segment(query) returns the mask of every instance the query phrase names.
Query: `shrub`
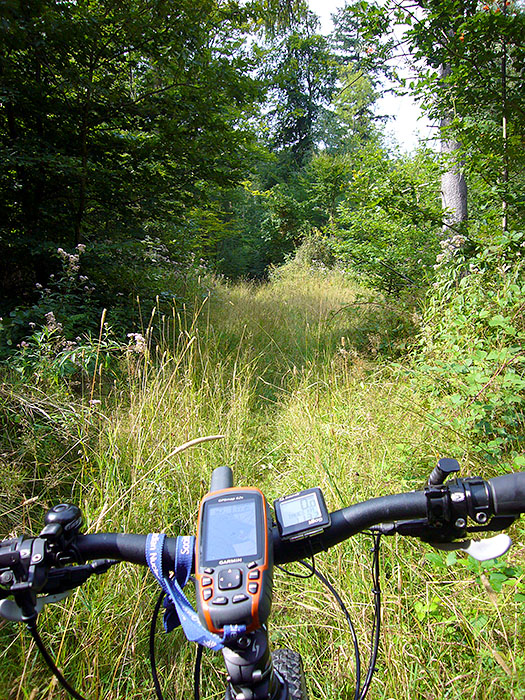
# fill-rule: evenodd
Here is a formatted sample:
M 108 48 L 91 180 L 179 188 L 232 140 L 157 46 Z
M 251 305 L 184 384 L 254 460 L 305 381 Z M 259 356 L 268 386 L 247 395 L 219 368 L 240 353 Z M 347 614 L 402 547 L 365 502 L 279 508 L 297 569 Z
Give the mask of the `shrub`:
M 523 347 L 525 336 L 525 287 L 521 252 L 525 246 L 523 233 L 504 234 L 492 245 L 483 247 L 469 257 L 461 247 L 440 262 L 437 280 L 425 316 L 420 340 L 421 350 L 417 360 L 418 377 L 428 392 L 445 397 L 446 408 L 452 413 L 451 426 L 455 429 L 468 432 L 473 437 L 473 450 L 495 463 L 507 452 L 516 457 L 523 448 L 525 417 L 525 354 Z

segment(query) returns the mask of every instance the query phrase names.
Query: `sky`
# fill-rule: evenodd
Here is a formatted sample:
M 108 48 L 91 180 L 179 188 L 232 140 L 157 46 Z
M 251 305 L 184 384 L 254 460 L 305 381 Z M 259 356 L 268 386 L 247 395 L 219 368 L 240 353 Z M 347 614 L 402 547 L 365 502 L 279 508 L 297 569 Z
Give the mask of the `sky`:
M 403 97 L 392 95 L 387 95 L 378 101 L 377 113 L 391 115 L 392 117 L 386 125 L 385 130 L 399 145 L 403 151 L 410 152 L 417 146 L 419 138 L 426 140 L 431 139 L 436 131 L 422 114 L 420 109 L 408 95 Z M 330 16 L 345 4 L 344 0 L 309 0 L 310 9 L 320 17 L 322 32 L 327 34 L 334 27 Z

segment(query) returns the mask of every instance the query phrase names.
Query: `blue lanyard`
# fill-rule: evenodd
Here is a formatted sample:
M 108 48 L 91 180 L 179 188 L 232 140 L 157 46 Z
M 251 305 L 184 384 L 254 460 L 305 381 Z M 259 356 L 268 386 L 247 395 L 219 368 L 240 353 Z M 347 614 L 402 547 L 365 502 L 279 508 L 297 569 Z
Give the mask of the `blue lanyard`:
M 152 533 L 147 536 L 146 545 L 146 560 L 151 571 L 166 594 L 165 602 L 164 626 L 167 633 L 181 625 L 188 640 L 199 644 L 215 651 L 221 650 L 225 643 L 244 633 L 247 628 L 243 625 L 225 625 L 222 638 L 212 633 L 202 625 L 196 612 L 182 590 L 189 580 L 194 556 L 195 538 L 191 536 L 177 536 L 176 541 L 176 549 L 174 565 L 175 577 L 169 577 L 164 570 L 163 559 L 163 553 L 166 536 L 164 533 Z

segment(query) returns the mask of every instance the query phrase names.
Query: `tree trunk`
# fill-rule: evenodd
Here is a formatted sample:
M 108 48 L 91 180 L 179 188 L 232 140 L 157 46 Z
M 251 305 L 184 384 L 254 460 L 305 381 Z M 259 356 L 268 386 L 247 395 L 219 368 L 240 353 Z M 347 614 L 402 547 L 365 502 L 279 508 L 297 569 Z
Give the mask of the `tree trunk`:
M 441 193 L 443 213 L 443 236 L 447 238 L 457 232 L 461 224 L 467 220 L 467 187 L 462 168 L 462 163 L 459 158 L 460 143 L 455 139 L 450 137 L 446 132 L 452 121 L 452 115 L 448 114 L 443 117 L 440 124 L 441 136 L 441 151 L 446 157 L 448 164 L 448 170 L 443 173 L 441 179 Z M 447 78 L 451 71 L 449 65 L 442 65 L 440 71 L 440 78 Z

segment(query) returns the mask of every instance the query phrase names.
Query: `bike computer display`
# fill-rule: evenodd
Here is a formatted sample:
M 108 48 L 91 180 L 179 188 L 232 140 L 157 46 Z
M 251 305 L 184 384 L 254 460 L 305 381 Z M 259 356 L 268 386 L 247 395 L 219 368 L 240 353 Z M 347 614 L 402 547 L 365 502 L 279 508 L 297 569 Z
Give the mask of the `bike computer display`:
M 330 519 L 321 490 L 317 487 L 277 499 L 274 503 L 276 518 L 281 537 L 285 539 L 299 539 L 312 536 L 322 531 L 330 525 Z
M 197 583 L 197 607 L 201 621 L 210 631 L 218 633 L 227 625 L 245 624 L 248 630 L 259 628 L 266 620 L 270 612 L 273 573 L 272 568 L 271 521 L 266 500 L 259 490 L 251 488 L 243 489 L 230 488 L 208 494 L 202 501 L 198 522 L 196 575 Z

